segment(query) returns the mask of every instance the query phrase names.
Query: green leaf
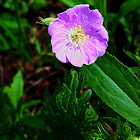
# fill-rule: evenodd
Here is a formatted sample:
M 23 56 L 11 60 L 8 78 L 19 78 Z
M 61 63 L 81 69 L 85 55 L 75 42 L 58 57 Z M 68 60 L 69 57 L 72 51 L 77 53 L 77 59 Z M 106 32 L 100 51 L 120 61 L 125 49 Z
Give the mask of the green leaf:
M 120 21 L 120 19 L 128 14 L 133 10 L 139 7 L 140 5 L 140 4 L 139 0 L 127 0 L 122 4 L 121 4 L 120 8 L 114 19 L 111 21 L 113 21 L 112 26 L 113 24 L 111 31 L 112 31 L 111 34 L 114 33 L 115 29 L 117 25 Z
M 60 2 L 61 2 L 69 7 L 74 7 L 75 5 L 88 3 L 89 4 L 93 6 L 94 2 L 95 1 L 87 0 L 79 0 L 81 1 L 75 0 L 70 0 L 68 1 L 64 0 L 60 0 Z
M 14 82 L 10 84 L 12 85 L 4 87 L 4 91 L 8 96 L 11 102 L 15 109 L 17 109 L 19 101 L 20 101 L 23 95 L 23 86 L 24 82 L 22 78 L 22 72 L 21 71 L 17 71 L 19 72 L 14 76 L 13 81 Z
M 10 8 L 12 10 L 16 9 L 15 8 L 13 2 L 13 0 L 7 0 L 6 2 L 5 0 L 4 7 L 6 8 Z
M 39 117 L 41 116 L 29 116 L 22 118 L 19 122 L 20 124 L 26 126 L 39 129 L 44 130 L 46 129 L 46 126 L 44 120 Z
M 89 108 L 87 108 L 83 119 L 79 126 L 80 128 L 81 126 L 81 130 L 84 131 L 84 130 L 88 131 L 89 129 L 89 131 L 93 129 L 94 129 L 96 124 L 95 123 L 97 120 L 99 116 L 98 116 L 91 105 L 90 104 Z
M 20 117 L 22 118 L 25 110 L 28 110 L 29 107 L 36 105 L 42 102 L 40 101 L 42 100 L 33 100 L 26 102 L 23 104 L 22 105 L 20 109 Z
M 41 9 L 42 8 L 46 7 L 47 3 L 46 0 L 33 0 L 32 3 L 31 8 L 35 11 L 37 11 Z
M 140 67 L 130 67 L 129 69 L 140 79 Z
M 8 50 L 9 48 L 8 42 L 6 40 L 3 36 L 4 35 L 0 34 L 0 50 Z
M 140 88 L 140 82 L 126 66 L 121 63 L 114 57 L 106 53 L 103 57 L 99 58 L 98 58 L 97 62 L 90 65 L 81 67 L 80 69 L 82 73 L 85 77 L 85 84 L 92 88 L 93 90 L 103 101 L 105 103 L 111 108 L 122 116 L 126 119 L 134 124 L 139 127 L 140 127 Z
M 128 13 L 137 8 L 140 6 L 140 4 L 139 0 L 128 0 L 126 1 L 121 5 L 119 10 L 118 15 L 120 18 L 127 15 Z
M 4 134 L 8 132 L 10 127 L 11 127 L 12 123 L 12 120 L 10 108 L 7 103 L 6 99 L 4 95 L 5 95 L 0 88 L 0 135 Z
M 90 108 L 88 102 L 91 96 L 92 90 L 90 89 L 86 90 L 82 95 L 77 97 L 77 88 L 81 87 L 78 85 L 82 82 L 78 80 L 80 80 L 84 81 L 78 76 L 78 72 L 74 71 L 76 70 L 71 70 L 71 74 L 70 72 L 69 76 L 66 76 L 64 81 L 65 81 L 61 89 L 59 84 L 59 88 L 57 88 L 56 92 L 58 93 L 54 95 L 56 97 L 52 98 L 55 100 L 50 100 L 50 97 L 48 93 L 46 94 L 46 98 L 47 98 L 44 104 L 44 108 L 45 118 L 47 119 L 48 123 L 51 127 L 54 133 L 58 134 L 59 133 L 63 134 L 67 136 L 77 136 L 79 140 L 81 136 L 81 131 L 87 131 L 89 128 L 89 130 L 94 129 L 95 125 L 97 127 L 95 123 L 97 121 L 98 117 L 98 115 L 97 115 L 91 105 Z M 80 94 L 80 89 L 79 92 Z
M 119 138 L 126 140 L 129 136 L 131 132 L 130 124 L 127 122 L 126 121 L 123 125 L 123 123 L 120 119 L 119 117 L 117 120 L 117 131 L 115 135 L 116 140 L 117 139 L 121 139 Z
M 103 139 L 99 136 L 98 132 L 91 131 L 89 132 L 82 132 L 82 136 L 83 136 L 85 140 L 105 140 Z
M 105 139 L 106 140 L 114 140 L 114 136 L 107 131 L 102 124 L 98 124 L 98 128 L 100 133 L 101 133 L 101 137 Z M 108 127 L 110 127 L 105 123 L 103 124 Z
M 124 51 L 126 55 L 127 55 L 133 60 L 140 66 L 140 56 L 134 54 L 127 50 L 128 51 Z
M 0 140 L 9 140 L 9 137 L 7 136 L 0 136 Z
M 138 136 L 140 136 L 140 128 L 137 128 L 129 135 L 129 139 L 127 140 L 131 140 L 131 137 L 133 140 L 133 137 Z

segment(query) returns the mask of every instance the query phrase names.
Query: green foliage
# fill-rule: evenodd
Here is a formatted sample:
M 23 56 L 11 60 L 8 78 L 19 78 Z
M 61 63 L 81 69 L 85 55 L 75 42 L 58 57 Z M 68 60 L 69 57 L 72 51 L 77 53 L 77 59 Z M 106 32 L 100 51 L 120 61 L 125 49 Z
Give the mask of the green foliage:
M 140 66 L 140 56 L 134 54 L 129 51 L 123 51 L 133 60 Z
M 134 1 L 130 0 L 125 1 L 122 5 L 121 4 L 118 14 L 119 19 L 120 18 L 124 16 L 125 16 L 134 9 L 138 8 L 140 5 L 139 0 L 132 0 Z
M 20 70 L 15 76 L 13 80 L 13 83 L 9 86 L 11 87 L 7 86 L 4 88 L 4 91 L 8 96 L 10 100 L 12 105 L 13 105 L 15 109 L 17 109 L 19 101 L 20 101 L 23 95 L 23 83 L 24 83 L 22 78 L 22 74 Z
M 7 103 L 6 105 L 6 98 L 3 93 L 1 89 L 0 90 L 0 135 L 7 132 L 8 131 L 9 131 L 10 126 L 11 128 L 12 123 L 12 119 L 10 114 L 11 110 L 10 112 L 10 107 L 9 107 Z
M 140 129 L 138 128 L 133 131 L 132 132 L 132 128 L 131 124 L 126 121 L 127 122 L 125 122 L 119 118 L 117 118 L 116 125 L 116 130 L 115 130 L 116 132 L 114 133 L 112 128 L 105 122 L 107 121 L 99 123 L 98 126 L 99 131 L 101 132 L 100 135 L 103 139 L 108 140 L 108 139 L 111 140 L 130 140 L 134 138 L 139 134 L 139 131 Z
M 117 131 L 115 135 L 115 138 L 118 139 L 126 140 L 129 136 L 129 135 L 132 131 L 130 127 L 130 124 L 127 122 L 126 121 L 123 125 L 120 119 L 118 117 L 117 124 Z
M 21 101 L 23 94 L 23 82 L 22 73 L 21 71 L 17 71 L 19 72 L 14 76 L 13 81 L 10 86 L 5 86 L 2 93 L 2 90 L 0 90 L 0 109 L 1 107 L 0 114 L 0 139 L 4 140 L 5 139 L 9 140 L 12 134 L 13 139 L 10 140 L 20 139 L 18 140 L 23 139 L 24 135 L 26 135 L 27 134 L 23 132 L 24 128 L 22 131 L 22 126 L 24 126 L 36 129 L 43 129 L 44 121 L 40 119 L 39 113 L 35 116 L 31 116 L 30 114 L 29 107 L 30 107 L 38 104 L 42 102 L 39 100 L 33 100 L 28 102 L 22 103 Z M 8 95 L 8 99 L 7 97 L 6 95 Z M 32 132 L 32 131 L 33 130 L 29 131 Z M 19 136 L 17 134 L 18 132 Z M 10 103 L 9 101 L 10 99 Z M 4 94 L 5 93 L 7 94 Z
M 129 69 L 117 60 L 117 59 L 106 53 L 103 57 L 99 58 L 96 62 L 88 66 L 84 66 L 80 69 L 83 75 L 86 75 L 86 79 L 85 84 L 92 88 L 95 93 L 111 108 L 125 118 L 137 126 L 140 127 L 140 118 L 139 120 L 140 112 L 140 100 L 139 102 L 140 96 L 140 89 L 139 84 L 140 86 L 139 80 L 133 75 Z M 106 65 L 101 65 L 104 64 Z
M 140 79 L 140 67 L 130 67 L 129 69 L 135 74 L 136 74 L 139 79 Z
M 37 11 L 41 9 L 41 8 L 45 8 L 47 4 L 46 1 L 47 0 L 33 0 L 31 6 L 31 8 L 35 11 Z
M 43 112 L 45 109 L 45 117 L 47 122 L 50 126 L 52 133 L 59 139 L 65 138 L 66 139 L 72 139 L 70 138 L 77 139 L 75 138 L 81 139 L 81 132 L 85 132 L 89 130 L 89 131 L 97 127 L 95 123 L 98 118 L 98 116 L 93 109 L 91 105 L 90 107 L 87 103 L 91 95 L 91 89 L 87 90 L 79 97 L 79 91 L 77 94 L 77 89 L 81 80 L 79 83 L 79 78 L 80 78 L 77 72 L 73 70 L 72 69 L 70 77 L 65 77 L 65 81 L 67 81 L 67 83 L 63 84 L 63 86 L 59 92 L 58 88 L 56 91 L 57 93 L 54 98 L 53 96 L 53 101 L 51 98 L 48 92 L 46 92 L 46 100 L 44 105 Z
M 69 7 L 74 7 L 75 5 L 88 3 L 89 4 L 93 6 L 94 1 L 86 0 L 80 0 L 82 1 L 76 0 L 70 0 L 68 1 L 62 0 L 59 1 L 61 2 L 68 6 Z
M 125 1 L 122 5 L 121 5 L 119 10 L 117 14 L 115 16 L 113 21 L 112 19 L 114 27 L 113 25 L 112 27 L 112 33 L 115 33 L 113 32 L 119 22 L 121 18 L 127 16 L 127 14 L 131 12 L 133 10 L 139 7 L 140 5 L 139 0 L 132 0 L 134 1 L 130 0 Z

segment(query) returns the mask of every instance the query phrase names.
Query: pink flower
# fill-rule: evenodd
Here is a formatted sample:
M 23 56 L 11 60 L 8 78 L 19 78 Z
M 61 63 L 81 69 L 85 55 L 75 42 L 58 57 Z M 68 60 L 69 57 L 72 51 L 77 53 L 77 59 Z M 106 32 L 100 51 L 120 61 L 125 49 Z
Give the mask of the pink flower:
M 64 63 L 70 62 L 71 64 L 75 66 L 80 67 L 84 64 L 88 65 L 95 62 L 97 58 L 104 55 L 105 53 L 106 47 L 107 49 L 108 34 L 106 30 L 103 26 L 103 18 L 99 11 L 97 10 L 91 10 L 89 9 L 89 5 L 85 4 L 83 5 L 78 5 L 65 11 L 65 12 L 58 14 L 58 18 L 57 18 L 52 22 L 50 24 L 48 30 L 49 34 L 51 37 L 52 49 L 55 54 L 56 52 L 56 55 L 57 59 Z

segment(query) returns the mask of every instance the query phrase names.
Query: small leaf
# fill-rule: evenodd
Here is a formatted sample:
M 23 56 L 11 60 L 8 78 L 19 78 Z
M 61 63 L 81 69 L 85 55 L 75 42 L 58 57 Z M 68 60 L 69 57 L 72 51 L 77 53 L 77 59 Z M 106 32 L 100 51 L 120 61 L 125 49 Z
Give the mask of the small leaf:
M 96 131 L 94 132 L 95 131 L 91 131 L 89 132 L 82 132 L 82 136 L 83 136 L 85 140 L 105 140 L 103 139 L 102 139 Z
M 44 130 L 46 129 L 46 126 L 44 121 L 42 121 L 44 120 L 39 117 L 41 116 L 29 116 L 22 118 L 19 122 L 20 124 L 26 126 L 39 129 Z
M 14 76 L 13 80 L 13 84 L 12 82 L 9 88 L 9 86 L 4 87 L 4 91 L 7 95 L 8 93 L 8 96 L 12 104 L 15 108 L 16 110 L 18 106 L 18 104 L 23 95 L 23 86 L 24 82 L 22 78 L 22 72 L 21 71 L 17 71 L 19 72 Z
M 0 34 L 0 50 L 8 50 L 9 49 L 9 45 L 5 38 L 4 38 L 2 34 Z
M 5 97 L 4 94 L 0 88 L 0 135 L 2 135 L 6 133 L 10 128 L 11 127 L 13 122 L 12 123 L 11 111 L 9 106 L 8 105 Z
M 125 133 L 125 128 L 124 128 L 122 123 L 119 117 L 117 120 L 117 131 L 115 135 L 115 138 L 118 139 L 122 138 L 123 139 L 127 139 L 128 135 L 126 138 Z
M 137 8 L 140 6 L 140 4 L 139 0 L 132 0 L 134 1 L 130 0 L 125 1 L 122 5 L 121 4 L 118 14 L 119 18 L 120 17 L 126 16 L 128 13 Z
M 23 104 L 22 105 L 20 109 L 20 117 L 22 118 L 25 110 L 28 110 L 29 107 L 36 105 L 42 102 L 40 101 L 42 100 L 33 100 L 26 102 Z
M 87 131 L 90 130 L 94 129 L 95 125 L 95 123 L 97 120 L 99 116 L 98 116 L 91 105 L 90 105 L 88 109 L 87 107 L 83 120 L 82 118 L 82 122 L 78 125 L 80 125 L 82 131 L 87 130 Z
M 133 60 L 140 66 L 140 57 L 139 56 L 134 54 L 127 50 L 128 51 L 124 51 L 126 55 L 127 55 Z

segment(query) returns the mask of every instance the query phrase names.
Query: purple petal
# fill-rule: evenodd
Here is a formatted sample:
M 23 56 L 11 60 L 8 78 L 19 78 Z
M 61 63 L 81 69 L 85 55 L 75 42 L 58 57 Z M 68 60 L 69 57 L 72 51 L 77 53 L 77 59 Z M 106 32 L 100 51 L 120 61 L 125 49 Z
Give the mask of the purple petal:
M 97 51 L 97 55 L 99 56 L 103 56 L 105 53 L 107 46 L 107 45 L 106 41 L 98 40 L 97 39 L 93 37 L 93 39 L 91 36 L 90 40 L 92 43 L 93 45 L 94 43 L 94 47 Z
M 69 29 L 70 29 L 77 26 L 77 24 L 78 16 L 74 13 L 74 9 L 72 8 L 70 8 L 65 11 L 65 12 L 58 14 L 58 18 L 65 26 L 66 27 Z
M 53 52 L 58 52 L 60 48 L 65 47 L 66 47 L 66 46 L 69 42 L 68 38 L 67 37 L 67 33 L 62 32 L 59 32 L 55 33 L 52 37 L 51 41 L 52 45 L 52 48 Z
M 75 12 L 78 16 L 78 25 L 81 25 L 82 28 L 88 28 L 86 27 L 90 26 L 94 27 L 94 31 L 96 31 L 103 23 L 103 18 L 99 11 L 97 10 L 91 10 L 89 9 L 89 5 L 78 5 L 74 7 Z
M 55 20 L 49 24 L 48 31 L 49 35 L 51 36 L 57 32 L 61 31 L 66 32 L 68 31 L 67 27 L 65 27 L 65 25 L 58 19 Z
M 61 40 L 64 40 L 62 41 L 67 40 L 67 42 L 69 42 L 68 37 L 68 32 L 64 32 L 60 31 L 58 32 L 57 32 L 52 36 L 51 41 L 52 46 Z
M 90 42 L 92 41 L 88 40 L 87 40 L 83 46 L 84 46 L 84 49 L 87 54 L 88 54 L 89 58 L 88 62 L 89 61 L 88 65 L 89 64 L 90 64 L 94 62 L 95 62 L 98 57 L 98 55 L 97 50 L 95 46 L 97 45 Z
M 107 30 L 102 26 L 95 32 L 94 33 L 93 29 L 95 27 L 85 28 L 85 34 L 90 35 L 88 36 L 93 37 L 100 40 L 108 41 L 108 37 L 109 38 Z
M 67 46 L 68 42 L 67 40 L 60 40 L 59 42 L 55 43 L 52 47 L 52 51 L 56 53 L 61 47 Z
M 108 38 L 109 38 L 107 30 L 103 27 L 105 26 L 101 26 L 98 31 L 97 34 L 98 35 L 103 38 L 107 40 L 108 42 Z
M 70 63 L 75 66 L 80 67 L 83 65 L 83 61 L 80 49 L 77 48 L 77 49 L 72 48 L 68 48 L 67 55 L 67 57 Z
M 97 32 L 93 32 L 91 27 L 91 31 L 89 30 L 85 30 L 85 33 L 89 35 L 91 37 L 89 38 L 92 43 L 96 49 L 98 53 L 98 56 L 103 56 L 105 53 L 107 47 L 108 35 L 107 31 L 106 30 L 102 25 Z
M 61 45 L 59 43 L 59 49 L 56 50 L 56 58 L 60 61 L 64 63 L 70 62 L 69 61 L 67 57 L 67 50 L 68 48 L 65 43 Z M 58 44 L 57 43 L 57 45 L 58 45 Z

